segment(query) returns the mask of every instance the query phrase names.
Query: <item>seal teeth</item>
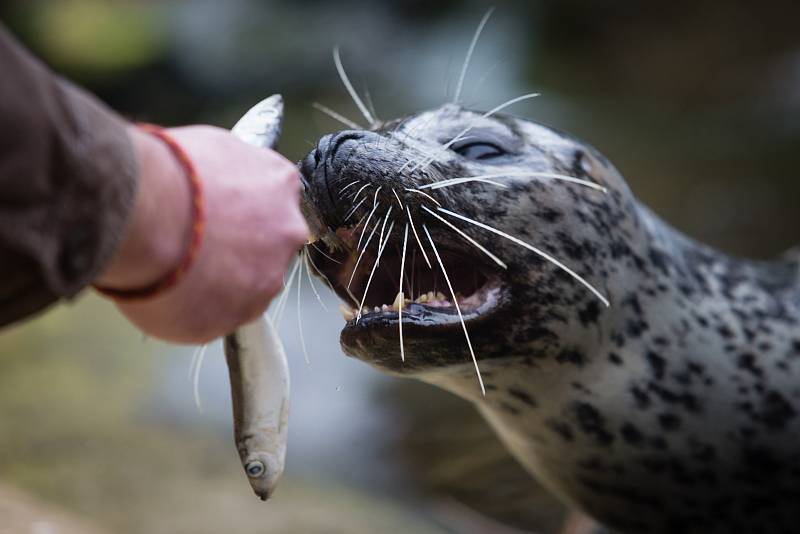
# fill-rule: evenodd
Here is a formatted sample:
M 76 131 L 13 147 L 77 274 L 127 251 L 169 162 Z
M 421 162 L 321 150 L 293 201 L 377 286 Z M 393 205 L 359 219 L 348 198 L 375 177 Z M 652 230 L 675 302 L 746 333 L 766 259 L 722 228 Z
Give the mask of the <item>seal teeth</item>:
M 415 302 L 420 303 L 424 303 L 428 302 L 429 298 L 428 294 L 427 293 L 419 296 L 415 301 Z
M 441 292 L 437 292 L 435 295 L 435 300 L 442 301 L 446 301 L 447 299 L 445 295 Z
M 341 314 L 345 321 L 349 321 L 355 318 L 355 310 L 353 310 L 343 303 L 340 303 L 339 310 Z
M 403 292 L 398 292 L 398 293 L 391 307 L 392 310 L 397 311 L 405 308 L 406 304 L 411 302 L 409 300 L 404 298 Z

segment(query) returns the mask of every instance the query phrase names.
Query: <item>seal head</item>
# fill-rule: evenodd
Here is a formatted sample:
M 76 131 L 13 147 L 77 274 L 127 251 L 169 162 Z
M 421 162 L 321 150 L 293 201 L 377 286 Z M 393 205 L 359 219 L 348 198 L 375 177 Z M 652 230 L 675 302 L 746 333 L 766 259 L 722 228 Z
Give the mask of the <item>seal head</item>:
M 451 104 L 439 109 L 383 125 L 378 131 L 345 131 L 322 138 L 302 164 L 308 202 L 316 207 L 329 232 L 321 237 L 326 251 L 308 249 L 313 261 L 340 297 L 355 309 L 342 334 L 344 351 L 398 374 L 417 373 L 469 362 L 469 354 L 456 307 L 430 241 L 434 242 L 448 276 L 475 349 L 481 359 L 506 358 L 522 344 L 534 343 L 544 350 L 557 339 L 558 324 L 577 306 L 596 316 L 606 306 L 582 284 L 563 283 L 572 276 L 543 257 L 447 212 L 455 213 L 537 246 L 546 255 L 581 261 L 574 272 L 602 292 L 604 283 L 603 261 L 592 238 L 611 230 L 614 214 L 623 215 L 615 205 L 628 191 L 604 158 L 577 141 L 545 127 L 506 116 L 487 117 Z M 408 229 L 405 263 L 404 305 L 401 316 L 408 353 L 426 355 L 400 360 L 397 302 L 406 225 Z M 555 173 L 596 183 L 597 189 L 552 178 Z M 380 264 L 370 279 L 371 269 L 377 258 L 382 228 L 386 242 Z M 482 176 L 493 177 L 438 187 L 444 180 Z M 604 194 L 599 187 L 620 186 L 625 194 Z M 468 126 L 469 132 L 450 144 Z M 497 336 L 498 329 L 512 335 Z M 358 314 L 362 298 L 365 308 Z
M 482 114 L 450 104 L 366 131 L 346 131 L 323 137 L 302 163 L 306 201 L 321 224 L 320 241 L 306 250 L 315 270 L 344 301 L 346 324 L 341 335 L 343 351 L 384 371 L 427 381 L 472 401 L 523 466 L 559 498 L 619 532 L 795 532 L 799 519 L 796 504 L 800 499 L 800 416 L 800 254 L 794 253 L 768 263 L 733 258 L 681 235 L 637 201 L 620 175 L 603 156 L 583 142 L 556 130 L 511 116 Z M 476 378 L 476 367 L 483 378 L 484 396 Z

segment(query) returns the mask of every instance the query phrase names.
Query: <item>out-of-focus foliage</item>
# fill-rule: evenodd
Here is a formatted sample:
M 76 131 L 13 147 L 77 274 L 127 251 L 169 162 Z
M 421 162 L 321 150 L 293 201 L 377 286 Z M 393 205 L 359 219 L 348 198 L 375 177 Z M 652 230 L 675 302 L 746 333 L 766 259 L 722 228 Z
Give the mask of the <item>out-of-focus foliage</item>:
M 164 49 L 166 27 L 162 19 L 162 11 L 138 2 L 105 2 L 101 0 L 77 0 L 64 2 L 51 2 L 44 8 L 33 2 L 24 10 L 36 46 L 52 65 L 76 74 L 84 73 L 88 77 L 95 73 L 110 76 L 146 66 L 159 58 Z

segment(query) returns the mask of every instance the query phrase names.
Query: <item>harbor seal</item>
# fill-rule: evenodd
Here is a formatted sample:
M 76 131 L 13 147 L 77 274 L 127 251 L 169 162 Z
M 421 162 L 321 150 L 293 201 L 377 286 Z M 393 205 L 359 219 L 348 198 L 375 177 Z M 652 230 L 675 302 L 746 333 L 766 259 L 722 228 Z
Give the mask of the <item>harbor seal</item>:
M 318 224 L 319 241 L 306 249 L 313 269 L 343 300 L 346 324 L 340 336 L 343 351 L 386 372 L 429 382 L 473 402 L 521 464 L 560 499 L 619 533 L 797 532 L 800 513 L 800 254 L 796 250 L 768 263 L 731 257 L 682 235 L 637 201 L 615 166 L 589 145 L 555 129 L 499 113 L 479 113 L 448 103 L 439 108 L 362 130 L 348 130 L 325 136 L 302 162 L 305 210 Z

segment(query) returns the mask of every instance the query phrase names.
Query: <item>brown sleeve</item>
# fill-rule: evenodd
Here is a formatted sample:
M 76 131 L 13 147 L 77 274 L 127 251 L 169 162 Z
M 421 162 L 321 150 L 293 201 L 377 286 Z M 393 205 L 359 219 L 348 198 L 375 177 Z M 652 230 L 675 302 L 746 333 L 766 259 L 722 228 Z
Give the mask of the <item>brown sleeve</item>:
M 136 191 L 137 167 L 134 153 L 123 121 L 91 96 L 52 73 L 18 44 L 0 24 L 0 327 L 33 313 L 63 297 L 71 297 L 91 282 L 110 259 L 122 235 Z

